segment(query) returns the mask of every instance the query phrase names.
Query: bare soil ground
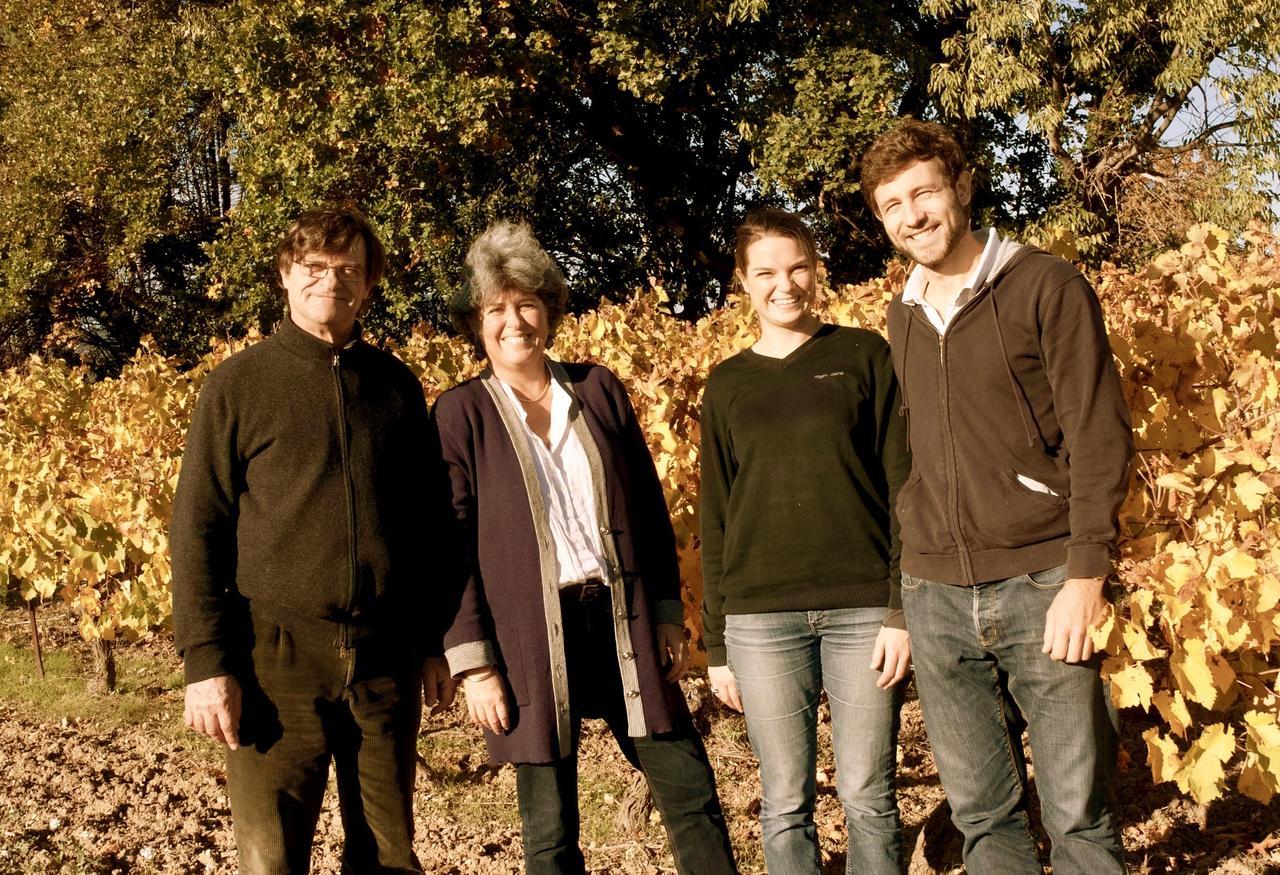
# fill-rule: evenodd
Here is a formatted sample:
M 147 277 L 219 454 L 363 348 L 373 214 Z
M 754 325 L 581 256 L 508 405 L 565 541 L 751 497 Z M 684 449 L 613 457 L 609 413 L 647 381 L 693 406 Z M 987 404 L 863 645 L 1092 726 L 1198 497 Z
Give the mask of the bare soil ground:
M 182 729 L 178 661 L 165 635 L 119 649 L 122 692 L 88 697 L 56 693 L 32 676 L 26 613 L 7 609 L 0 617 L 1 676 L 17 680 L 0 686 L 0 873 L 234 873 L 234 843 L 220 751 Z M 1236 796 L 1203 808 L 1180 799 L 1172 785 L 1151 786 L 1141 735 L 1144 725 L 1132 718 L 1125 726 L 1118 794 L 1123 833 L 1131 873 L 1211 872 L 1241 875 L 1280 871 L 1280 805 L 1265 807 Z M 417 850 L 427 873 L 516 873 L 522 870 L 513 770 L 488 768 L 479 737 L 456 709 L 423 725 L 416 806 Z M 663 832 L 638 781 L 605 732 L 591 728 L 580 752 L 584 850 L 592 872 L 657 873 L 674 871 Z M 912 873 L 959 872 L 957 838 L 950 826 L 916 702 L 910 698 L 903 710 L 899 752 L 899 801 Z M 758 827 L 759 788 L 754 761 L 741 719 L 722 711 L 709 696 L 703 679 L 693 677 L 684 684 L 707 743 L 743 872 L 763 872 Z M 826 872 L 843 872 L 845 835 L 825 725 L 822 725 L 818 822 Z M 73 686 L 83 687 L 92 671 L 90 656 L 65 613 L 46 608 L 41 614 L 42 635 L 51 663 L 57 653 Z M 334 794 L 330 792 L 317 834 L 314 872 L 339 872 L 342 833 Z

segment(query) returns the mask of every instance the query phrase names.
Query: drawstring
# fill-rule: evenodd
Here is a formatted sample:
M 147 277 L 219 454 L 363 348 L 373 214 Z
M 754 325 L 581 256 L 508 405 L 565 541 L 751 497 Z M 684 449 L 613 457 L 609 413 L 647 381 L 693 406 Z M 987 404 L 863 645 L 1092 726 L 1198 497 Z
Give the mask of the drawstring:
M 899 409 L 899 414 L 904 417 L 908 438 L 910 434 L 910 422 L 906 375 L 908 364 L 907 354 L 911 329 L 914 318 L 911 307 L 904 306 L 906 317 L 906 327 L 902 344 L 902 366 L 898 382 L 901 395 L 901 401 Z
M 1036 445 L 1036 436 L 1028 420 L 1027 402 L 1017 381 L 1010 363 L 998 316 L 998 311 L 995 299 L 994 289 L 988 289 L 987 294 L 1000 348 L 1001 359 L 1004 363 L 1014 397 L 1028 442 L 1029 448 Z

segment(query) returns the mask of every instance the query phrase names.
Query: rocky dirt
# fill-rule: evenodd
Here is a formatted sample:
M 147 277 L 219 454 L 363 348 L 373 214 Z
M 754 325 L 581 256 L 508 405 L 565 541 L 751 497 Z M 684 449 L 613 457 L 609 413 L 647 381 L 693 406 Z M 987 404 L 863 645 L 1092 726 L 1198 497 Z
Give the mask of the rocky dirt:
M 221 758 L 216 748 L 180 730 L 181 696 L 178 690 L 154 687 L 126 694 L 152 697 L 148 718 L 129 722 L 68 714 L 60 717 L 18 694 L 0 702 L 0 873 L 234 873 L 234 845 Z M 1172 785 L 1151 785 L 1138 723 L 1126 724 L 1119 785 L 1123 834 L 1131 873 L 1210 872 L 1238 875 L 1280 871 L 1280 806 L 1262 807 L 1247 799 L 1233 797 L 1203 808 L 1181 800 Z M 455 710 L 423 726 L 416 807 L 417 850 L 426 871 L 442 873 L 517 873 L 521 869 L 513 770 L 488 768 L 479 738 Z M 580 754 L 585 853 L 592 872 L 653 873 L 674 871 L 660 826 L 634 776 L 606 734 L 588 730 Z M 907 701 L 900 740 L 899 800 L 913 873 L 958 872 L 958 841 L 950 825 L 915 701 Z M 685 687 L 705 735 L 743 872 L 762 872 L 758 823 L 759 789 L 754 762 L 741 720 L 724 712 L 711 700 L 703 680 L 694 677 Z M 826 872 L 843 872 L 844 831 L 829 750 L 824 747 L 819 768 L 819 826 Z M 314 872 L 338 872 L 342 836 L 335 796 L 331 791 L 317 831 Z M 163 637 L 131 646 L 128 653 L 171 671 L 178 664 L 170 643 Z M 46 647 L 75 651 L 86 667 L 90 657 L 68 625 L 46 632 Z M 0 638 L 26 647 L 25 623 L 11 610 L 0 627 Z

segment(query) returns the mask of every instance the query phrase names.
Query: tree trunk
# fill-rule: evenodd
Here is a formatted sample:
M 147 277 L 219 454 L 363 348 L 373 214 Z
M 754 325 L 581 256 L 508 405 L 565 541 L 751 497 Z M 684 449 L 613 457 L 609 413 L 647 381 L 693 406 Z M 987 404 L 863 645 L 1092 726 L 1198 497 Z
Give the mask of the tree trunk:
M 95 672 L 89 683 L 90 691 L 97 693 L 114 693 L 116 689 L 116 667 L 112 642 L 98 638 L 91 640 L 91 650 L 93 658 Z
M 28 601 L 28 607 L 30 620 L 32 643 L 37 676 L 40 680 L 45 680 L 45 672 L 43 663 L 42 650 L 38 625 L 36 615 L 36 605 L 34 601 Z

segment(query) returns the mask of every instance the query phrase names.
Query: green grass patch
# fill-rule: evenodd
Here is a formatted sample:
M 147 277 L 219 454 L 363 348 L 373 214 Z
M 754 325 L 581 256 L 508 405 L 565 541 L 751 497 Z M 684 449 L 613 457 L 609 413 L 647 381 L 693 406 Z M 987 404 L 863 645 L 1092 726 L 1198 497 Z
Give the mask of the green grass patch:
M 133 653 L 123 647 L 116 649 L 117 689 L 115 693 L 94 693 L 89 688 L 94 670 L 77 654 L 63 649 L 47 650 L 44 654 L 45 678 L 38 677 L 33 654 L 29 648 L 0 641 L 0 700 L 27 706 L 49 720 L 86 720 L 108 727 L 134 725 L 159 718 L 158 723 L 174 722 L 181 729 L 183 677 L 180 667 L 168 665 L 142 653 Z

